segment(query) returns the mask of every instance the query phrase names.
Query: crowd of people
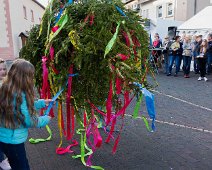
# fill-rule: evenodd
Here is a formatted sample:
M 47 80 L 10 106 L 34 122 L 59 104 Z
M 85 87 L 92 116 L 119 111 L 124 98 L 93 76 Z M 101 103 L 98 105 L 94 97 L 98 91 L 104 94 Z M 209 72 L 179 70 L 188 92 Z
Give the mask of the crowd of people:
M 163 43 L 158 34 L 157 32 L 154 37 L 155 38 L 152 45 L 153 51 L 152 49 L 152 54 L 155 63 L 159 63 L 161 56 L 162 56 L 164 63 L 164 72 L 167 76 L 171 76 L 172 74 L 173 65 L 175 65 L 175 71 L 174 76 L 177 77 L 180 70 L 181 64 L 183 62 L 182 70 L 183 70 L 185 79 L 190 77 L 190 72 L 191 62 L 193 59 L 194 67 L 193 65 L 195 74 L 200 74 L 198 81 L 205 80 L 203 81 L 208 81 L 207 74 L 208 76 L 211 72 L 212 56 L 212 33 L 208 34 L 207 39 L 203 39 L 201 35 L 197 35 L 199 36 L 193 35 L 194 36 L 184 34 L 183 36 L 176 36 L 172 39 L 168 36 L 165 37 Z

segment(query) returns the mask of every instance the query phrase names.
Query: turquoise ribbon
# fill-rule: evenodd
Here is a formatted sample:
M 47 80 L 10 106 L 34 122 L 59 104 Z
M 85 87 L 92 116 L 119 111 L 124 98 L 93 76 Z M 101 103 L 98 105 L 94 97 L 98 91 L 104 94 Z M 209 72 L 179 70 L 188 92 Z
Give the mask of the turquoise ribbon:
M 68 83 L 68 80 L 64 86 L 62 86 L 61 90 L 58 91 L 52 99 L 52 100 L 49 104 L 45 112 L 45 115 L 49 115 L 49 113 L 54 104 L 54 103 L 58 98 L 64 90 L 66 87 Z M 77 73 L 74 74 L 68 74 L 68 77 L 72 77 L 80 75 Z
M 152 120 L 152 131 L 156 130 L 155 129 L 155 119 L 156 115 L 154 101 L 154 94 L 153 94 L 145 88 L 142 88 L 142 85 L 140 83 L 134 82 L 133 83 L 134 85 L 138 87 L 141 92 L 142 92 L 145 97 L 147 110 L 149 116 Z

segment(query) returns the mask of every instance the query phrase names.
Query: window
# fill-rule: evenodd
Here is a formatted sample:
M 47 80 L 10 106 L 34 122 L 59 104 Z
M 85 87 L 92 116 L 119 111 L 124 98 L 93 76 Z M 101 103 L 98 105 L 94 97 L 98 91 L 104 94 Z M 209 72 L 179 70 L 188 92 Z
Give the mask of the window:
M 31 21 L 34 22 L 34 14 L 32 9 L 31 12 Z
M 143 18 L 146 18 L 146 10 L 143 10 L 143 16 L 142 14 Z
M 27 19 L 27 15 L 26 8 L 27 7 L 23 6 L 23 10 L 24 18 Z
M 167 6 L 167 16 L 172 16 L 173 14 L 173 4 L 172 3 L 168 3 Z
M 161 5 L 157 7 L 157 17 L 160 17 L 158 18 L 162 17 L 162 5 Z
M 144 11 L 140 10 L 140 14 L 138 15 L 142 16 L 142 12 Z
M 149 18 L 149 9 L 146 9 L 146 18 Z

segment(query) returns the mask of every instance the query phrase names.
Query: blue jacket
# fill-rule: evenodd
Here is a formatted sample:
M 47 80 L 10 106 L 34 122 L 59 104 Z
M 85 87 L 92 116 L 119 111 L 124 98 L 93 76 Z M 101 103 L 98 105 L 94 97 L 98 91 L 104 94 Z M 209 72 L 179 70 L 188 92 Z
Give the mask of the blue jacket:
M 25 121 L 26 125 L 25 127 L 21 125 L 19 128 L 15 129 L 10 129 L 2 127 L 0 127 L 0 142 L 11 144 L 18 144 L 22 143 L 26 141 L 28 136 L 28 128 L 33 127 L 33 121 L 28 110 L 26 98 L 25 94 L 22 94 L 22 103 L 20 107 L 21 112 L 25 117 Z M 50 117 L 48 116 L 39 116 L 38 118 L 38 122 L 36 126 L 37 127 L 42 127 L 46 125 L 50 122 Z M 38 110 L 45 107 L 45 102 L 43 99 L 39 99 L 41 100 L 35 101 L 34 106 L 36 110 Z

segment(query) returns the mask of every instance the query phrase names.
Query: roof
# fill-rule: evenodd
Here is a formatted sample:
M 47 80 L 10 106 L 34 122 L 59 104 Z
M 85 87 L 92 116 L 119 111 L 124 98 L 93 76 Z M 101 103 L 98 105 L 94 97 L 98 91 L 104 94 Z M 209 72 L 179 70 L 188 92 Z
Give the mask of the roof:
M 29 36 L 29 32 L 21 32 L 19 35 L 19 37 L 22 37 L 23 36 L 27 38 Z
M 45 10 L 45 8 L 41 3 L 36 0 L 31 0 L 34 2 L 39 5 L 39 6 Z
M 209 6 L 205 8 L 198 13 L 194 16 L 188 20 L 178 27 L 178 30 L 183 30 L 187 31 L 189 30 L 193 31 L 192 30 L 196 31 L 201 30 L 206 30 L 204 31 L 212 30 L 212 21 L 211 23 L 210 18 L 212 15 L 212 6 Z

